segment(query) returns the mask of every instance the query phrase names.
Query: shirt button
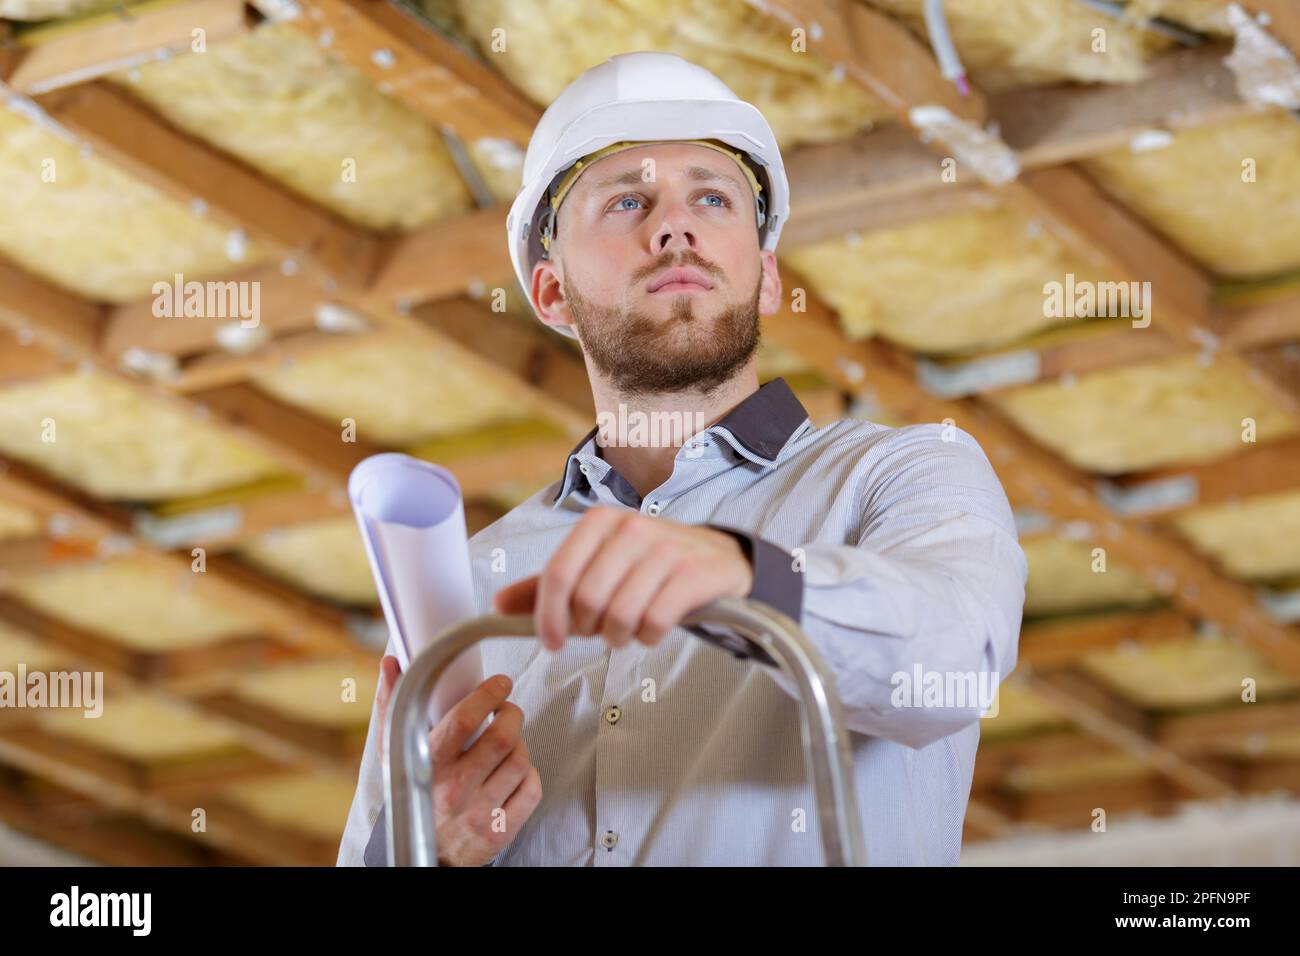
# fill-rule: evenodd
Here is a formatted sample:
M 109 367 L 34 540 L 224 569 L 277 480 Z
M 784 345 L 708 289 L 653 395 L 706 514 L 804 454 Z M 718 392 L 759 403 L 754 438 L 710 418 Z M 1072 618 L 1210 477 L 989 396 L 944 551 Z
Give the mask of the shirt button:
M 659 502 L 655 501 L 650 503 L 647 508 L 647 513 L 652 516 L 657 516 L 661 510 L 661 506 Z
M 580 464 L 580 471 L 584 476 L 589 475 L 589 467 L 585 464 Z
M 608 850 L 612 850 L 616 845 L 618 841 L 618 835 L 613 831 L 606 831 L 601 838 L 601 844 Z
M 617 723 L 621 716 L 621 708 L 617 705 L 612 705 L 604 711 L 604 717 L 608 724 L 612 725 Z

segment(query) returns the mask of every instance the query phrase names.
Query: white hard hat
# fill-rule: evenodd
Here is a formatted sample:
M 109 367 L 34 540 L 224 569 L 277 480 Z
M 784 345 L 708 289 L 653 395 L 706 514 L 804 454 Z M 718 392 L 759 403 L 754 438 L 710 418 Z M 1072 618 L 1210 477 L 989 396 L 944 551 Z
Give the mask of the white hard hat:
M 524 161 L 522 183 L 506 221 L 512 264 L 522 289 L 529 291 L 534 264 L 546 255 L 541 233 L 554 222 L 550 192 L 557 178 L 586 157 L 619 144 L 694 141 L 715 141 L 744 154 L 763 179 L 766 198 L 757 193 L 760 248 L 774 251 L 789 210 L 789 190 L 781 156 L 771 128 L 759 110 L 741 99 L 713 73 L 672 53 L 635 52 L 615 56 L 581 74 L 547 108 L 532 135 Z M 568 326 L 556 330 L 574 338 Z

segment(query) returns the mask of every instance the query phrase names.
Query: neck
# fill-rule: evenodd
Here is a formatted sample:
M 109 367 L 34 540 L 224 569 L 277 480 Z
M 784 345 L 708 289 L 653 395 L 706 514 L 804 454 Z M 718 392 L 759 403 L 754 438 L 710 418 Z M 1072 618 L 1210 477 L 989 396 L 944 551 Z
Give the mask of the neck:
M 720 420 L 758 389 L 755 362 L 751 359 L 736 375 L 707 395 L 694 390 L 666 393 L 628 395 L 617 390 L 593 369 L 589 369 L 598 424 L 602 426 L 597 440 L 605 439 L 599 453 L 644 497 L 671 477 L 677 452 L 686 440 Z

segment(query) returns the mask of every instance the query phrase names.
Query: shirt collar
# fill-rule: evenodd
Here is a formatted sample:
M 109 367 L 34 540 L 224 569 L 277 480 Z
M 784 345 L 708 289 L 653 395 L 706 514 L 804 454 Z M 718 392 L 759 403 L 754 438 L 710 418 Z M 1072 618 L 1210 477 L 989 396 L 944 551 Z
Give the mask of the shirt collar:
M 740 456 L 766 467 L 775 463 L 780 453 L 810 416 L 783 378 L 778 377 L 762 386 L 704 432 L 716 431 Z M 565 469 L 553 503 L 557 503 L 578 483 L 587 484 L 587 479 L 575 465 L 575 457 L 584 454 L 600 454 L 594 440 L 599 430 L 597 425 L 583 437 L 566 458 Z M 633 497 L 639 498 L 626 479 L 611 468 L 604 481 L 622 501 L 626 492 L 629 500 Z

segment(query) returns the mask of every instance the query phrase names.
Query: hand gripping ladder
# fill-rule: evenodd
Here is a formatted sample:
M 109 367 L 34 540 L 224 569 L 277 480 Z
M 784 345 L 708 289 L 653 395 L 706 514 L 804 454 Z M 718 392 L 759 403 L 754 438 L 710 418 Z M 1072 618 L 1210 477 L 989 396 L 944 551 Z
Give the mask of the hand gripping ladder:
M 829 866 L 866 866 L 866 855 L 854 790 L 849 744 L 837 700 L 818 651 L 792 619 L 763 603 L 739 598 L 723 598 L 689 614 L 681 624 L 726 627 L 729 633 L 690 633 L 740 657 L 784 670 L 798 685 L 803 747 L 816 799 L 825 863 Z M 398 680 L 384 730 L 384 777 L 387 806 L 387 842 L 389 863 L 396 866 L 437 866 L 437 854 L 432 800 L 433 772 L 428 737 L 427 708 L 435 683 L 457 654 L 488 637 L 535 637 L 532 615 L 486 615 L 458 623 L 441 632 Z

